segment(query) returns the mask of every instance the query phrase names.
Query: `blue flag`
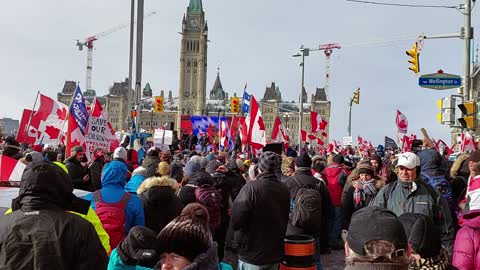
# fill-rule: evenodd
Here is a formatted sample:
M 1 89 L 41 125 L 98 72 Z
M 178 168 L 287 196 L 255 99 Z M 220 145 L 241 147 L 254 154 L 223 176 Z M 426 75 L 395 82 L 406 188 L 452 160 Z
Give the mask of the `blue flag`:
M 73 118 L 78 126 L 83 135 L 85 135 L 86 129 L 88 122 L 88 115 L 84 97 L 80 89 L 79 85 L 77 85 L 77 87 L 74 93 L 72 102 L 69 109 L 70 110 L 70 114 Z
M 250 96 L 245 90 L 244 92 L 243 99 L 243 103 L 242 110 L 244 113 L 248 113 L 249 112 L 250 104 Z

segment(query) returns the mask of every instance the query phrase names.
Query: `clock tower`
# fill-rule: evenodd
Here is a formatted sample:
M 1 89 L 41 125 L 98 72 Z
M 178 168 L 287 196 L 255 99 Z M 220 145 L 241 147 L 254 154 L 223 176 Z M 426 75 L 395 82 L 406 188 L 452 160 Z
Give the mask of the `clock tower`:
M 196 115 L 203 115 L 202 111 L 206 108 L 206 87 L 207 65 L 207 44 L 208 28 L 203 9 L 201 0 L 190 0 L 186 15 L 184 15 L 182 22 L 182 33 L 180 59 L 180 75 L 178 99 L 178 128 L 180 125 L 181 114 Z

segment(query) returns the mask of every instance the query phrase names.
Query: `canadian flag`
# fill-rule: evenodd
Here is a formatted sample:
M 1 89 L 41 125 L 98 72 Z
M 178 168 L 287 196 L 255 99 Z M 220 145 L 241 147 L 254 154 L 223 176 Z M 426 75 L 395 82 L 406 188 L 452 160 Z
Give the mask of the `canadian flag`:
M 40 105 L 37 111 L 33 115 L 30 122 L 25 139 L 24 141 L 33 140 L 37 143 L 41 142 L 44 144 L 57 144 L 61 139 L 60 135 L 66 130 L 65 122 L 67 118 L 67 113 L 68 107 L 64 104 L 56 101 L 40 93 Z M 21 126 L 19 130 L 23 130 Z
M 261 112 L 254 96 L 250 94 L 250 112 L 246 118 L 245 122 L 248 128 L 248 140 L 253 149 L 259 149 L 263 148 L 266 144 L 265 130 L 265 126 L 261 114 Z
M 279 117 L 277 116 L 276 116 L 272 131 L 271 138 L 273 140 L 277 142 L 282 142 L 286 143 L 287 142 L 286 138 L 286 134 L 283 126 Z
M 477 149 L 477 146 L 475 142 L 473 136 L 468 133 L 462 133 L 461 136 L 461 140 L 460 151 L 462 152 L 466 152 L 473 151 Z
M 29 137 L 26 130 L 28 125 L 28 121 L 29 121 L 32 114 L 32 110 L 26 109 L 24 109 L 22 115 L 21 121 L 20 122 L 19 129 L 17 135 L 17 141 L 22 142 L 33 145 L 35 142 L 35 138 L 33 137 Z
M 302 142 L 306 142 L 307 138 L 307 132 L 305 130 L 301 129 L 301 140 Z
M 396 120 L 396 124 L 398 129 L 398 133 L 406 134 L 408 129 L 408 121 L 405 115 L 398 110 L 397 109 Z
M 309 113 L 311 114 L 310 118 L 311 122 L 311 132 L 315 133 L 316 132 L 325 130 L 326 127 L 328 123 L 326 120 L 323 120 L 320 114 L 316 112 L 312 111 Z
M 219 123 L 219 127 L 220 147 L 222 149 L 228 149 L 229 147 L 229 143 L 231 142 L 229 134 L 228 124 L 226 120 L 227 119 L 221 119 Z
M 21 162 L 10 157 L 4 155 L 0 155 L 0 182 L 3 181 L 21 181 L 21 177 L 26 166 L 26 165 Z

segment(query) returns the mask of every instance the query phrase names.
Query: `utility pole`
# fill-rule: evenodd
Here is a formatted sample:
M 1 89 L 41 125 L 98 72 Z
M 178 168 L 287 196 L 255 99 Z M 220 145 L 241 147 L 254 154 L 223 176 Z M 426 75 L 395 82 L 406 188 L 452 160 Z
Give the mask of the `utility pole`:
M 304 80 L 305 60 L 305 56 L 309 56 L 309 49 L 305 48 L 301 48 L 302 56 L 302 64 L 301 62 L 302 70 L 301 88 L 300 93 L 300 100 L 299 119 L 299 126 L 298 135 L 299 153 L 301 150 L 301 144 L 302 140 L 301 139 L 301 135 L 303 120 L 303 98 L 304 84 Z
M 134 35 L 135 13 L 135 0 L 131 0 L 131 4 L 130 25 L 130 41 L 129 47 L 130 45 L 129 52 L 129 65 L 128 84 L 127 101 L 129 112 L 127 118 L 128 119 L 127 124 L 127 128 L 130 123 L 130 118 L 132 122 L 134 120 L 131 116 L 131 115 L 130 111 L 134 109 L 132 105 L 133 103 L 132 97 L 133 98 L 135 98 L 131 95 L 133 76 L 132 72 L 133 68 L 133 57 L 134 39 Z
M 353 98 L 350 98 L 349 107 L 349 118 L 347 130 L 348 136 L 351 137 L 351 124 L 352 112 Z
M 143 36 L 143 31 L 144 9 L 144 0 L 138 0 L 137 20 L 137 24 L 136 55 L 136 81 L 135 85 L 136 107 L 137 113 L 135 118 L 136 122 L 136 128 L 138 132 L 140 129 L 140 125 L 141 103 L 141 92 L 142 74 L 142 70 Z
M 470 72 L 471 50 L 471 41 L 472 37 L 471 22 L 471 0 L 465 0 L 464 9 L 464 28 L 463 32 L 464 44 L 464 96 L 465 100 L 470 100 L 474 97 L 473 93 L 473 89 L 471 89 L 470 84 Z

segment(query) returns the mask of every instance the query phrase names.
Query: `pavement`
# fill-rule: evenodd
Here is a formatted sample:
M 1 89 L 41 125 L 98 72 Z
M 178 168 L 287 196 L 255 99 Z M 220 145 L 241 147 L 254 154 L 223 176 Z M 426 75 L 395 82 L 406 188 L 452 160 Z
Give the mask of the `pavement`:
M 344 250 L 331 250 L 333 251 L 329 254 L 323 255 L 321 257 L 322 266 L 323 270 L 343 270 L 345 267 L 345 255 Z M 232 253 L 233 252 L 226 251 L 224 261 L 225 262 L 231 265 L 232 265 L 235 270 L 237 269 L 238 262 L 238 258 L 237 255 Z

